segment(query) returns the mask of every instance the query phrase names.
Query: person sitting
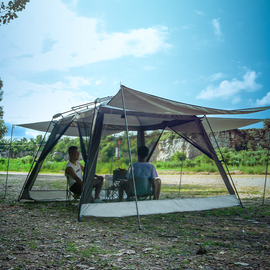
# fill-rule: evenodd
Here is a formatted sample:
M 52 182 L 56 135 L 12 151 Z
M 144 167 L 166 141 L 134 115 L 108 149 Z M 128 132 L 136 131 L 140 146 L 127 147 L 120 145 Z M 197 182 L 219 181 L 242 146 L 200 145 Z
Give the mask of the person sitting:
M 154 200 L 158 200 L 160 195 L 161 187 L 161 179 L 159 178 L 155 168 L 154 165 L 151 164 L 145 161 L 149 153 L 149 149 L 145 146 L 142 146 L 138 148 L 138 162 L 137 162 L 133 164 L 133 168 L 134 178 L 146 178 L 150 180 L 152 188 L 154 195 Z M 119 187 L 119 201 L 123 201 L 123 193 L 124 189 L 126 193 L 129 196 L 131 192 L 133 183 L 132 182 L 132 176 L 131 167 L 130 167 L 127 173 L 127 180 L 122 179 L 120 182 Z
M 74 146 L 70 146 L 68 150 L 69 158 L 69 160 L 65 168 L 65 175 L 67 178 L 68 184 L 70 188 L 68 189 L 72 192 L 78 196 L 80 196 L 82 192 L 83 182 L 82 183 L 84 167 L 79 161 L 79 154 L 78 147 Z M 95 198 L 92 198 L 91 202 L 102 202 L 99 197 L 102 188 L 103 182 L 103 177 L 101 176 L 95 175 L 94 179 L 93 186 L 95 189 Z

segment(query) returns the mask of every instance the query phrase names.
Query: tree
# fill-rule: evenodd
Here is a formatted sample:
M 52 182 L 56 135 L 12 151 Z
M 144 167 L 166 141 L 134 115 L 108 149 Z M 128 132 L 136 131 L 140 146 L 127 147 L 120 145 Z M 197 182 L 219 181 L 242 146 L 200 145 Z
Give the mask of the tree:
M 4 107 L 0 106 L 0 139 L 2 139 L 7 131 L 7 128 L 4 124 L 3 116 L 4 112 L 3 113 L 3 108 Z M 3 85 L 3 82 L 0 78 L 0 102 L 1 102 L 3 98 L 2 99 L 3 93 L 2 89 Z
M 5 3 L 3 1 L 0 7 L 0 25 L 3 24 L 7 24 L 12 20 L 18 17 L 16 13 L 25 9 L 26 4 L 31 0 L 12 0 L 14 1 L 9 1 L 7 5 L 3 4 Z

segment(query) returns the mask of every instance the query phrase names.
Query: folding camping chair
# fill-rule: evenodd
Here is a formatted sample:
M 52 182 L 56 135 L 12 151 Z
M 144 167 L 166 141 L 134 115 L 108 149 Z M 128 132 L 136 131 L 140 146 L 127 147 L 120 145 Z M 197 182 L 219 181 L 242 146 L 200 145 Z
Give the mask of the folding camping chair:
M 76 194 L 71 191 L 70 191 L 68 183 L 68 182 L 67 180 L 66 195 L 66 205 L 70 204 L 73 201 L 77 202 L 79 200 L 80 196 L 81 195 Z
M 148 196 L 150 201 L 153 195 L 154 197 L 154 192 L 153 192 L 151 183 L 149 178 L 141 178 L 135 177 L 136 194 L 138 199 L 145 200 Z M 134 193 L 133 183 L 131 186 L 131 190 L 129 194 L 127 194 L 127 200 L 132 200 L 132 197 L 135 197 L 135 191 Z

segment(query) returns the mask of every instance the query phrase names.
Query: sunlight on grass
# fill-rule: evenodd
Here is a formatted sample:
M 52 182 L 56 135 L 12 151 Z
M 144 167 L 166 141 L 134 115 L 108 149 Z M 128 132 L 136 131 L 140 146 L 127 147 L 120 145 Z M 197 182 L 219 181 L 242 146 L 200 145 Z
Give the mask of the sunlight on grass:
M 162 186 L 161 193 L 161 198 L 165 197 L 166 198 L 175 198 L 180 196 L 180 198 L 183 197 L 204 197 L 215 196 L 228 195 L 228 191 L 223 187 L 213 186 L 193 185 L 182 185 L 180 188 L 180 192 L 179 190 L 179 186 L 173 185 L 167 185 L 163 184 Z

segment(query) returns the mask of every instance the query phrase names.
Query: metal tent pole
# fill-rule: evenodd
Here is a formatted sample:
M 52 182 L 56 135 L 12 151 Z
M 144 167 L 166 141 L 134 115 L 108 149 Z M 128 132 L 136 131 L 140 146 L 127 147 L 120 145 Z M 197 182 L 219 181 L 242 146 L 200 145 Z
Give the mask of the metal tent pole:
M 6 198 L 7 190 L 8 177 L 9 167 L 11 152 L 12 143 L 12 139 L 14 127 L 14 125 L 12 125 L 11 136 L 9 149 L 8 154 L 8 159 L 7 170 L 6 177 L 5 192 L 3 200 L 4 199 Z
M 184 141 L 183 143 L 183 153 L 182 157 L 181 170 L 179 184 L 179 191 L 178 198 L 180 198 L 180 190 L 181 186 L 182 174 L 183 167 L 184 155 L 185 146 L 184 145 Z
M 85 190 L 86 182 L 86 178 L 87 180 L 92 169 L 93 163 L 91 164 L 90 171 L 89 169 L 86 173 L 86 168 L 89 162 L 89 156 L 87 155 L 85 162 L 84 172 L 82 181 L 83 181 L 82 191 L 79 204 L 78 215 L 78 221 L 81 221 L 81 217 L 80 212 L 81 214 L 81 208 L 83 200 Z M 89 135 L 88 148 L 86 152 L 87 152 L 88 155 L 91 147 L 92 149 L 93 133 L 94 133 L 93 128 L 96 124 L 97 116 L 98 114 L 96 110 L 97 108 L 97 103 L 98 99 L 96 99 L 94 103 L 95 104 L 94 109 L 94 111 L 91 126 Z M 98 151 L 98 149 L 97 148 L 97 151 L 95 155 L 95 159 Z M 87 178 L 86 176 L 87 173 Z M 93 179 L 94 181 L 94 176 Z M 92 190 L 91 191 L 92 193 Z
M 266 186 L 267 181 L 268 167 L 269 154 L 270 144 L 270 129 L 269 132 L 269 142 L 268 147 L 267 160 L 266 169 L 265 180 L 264 187 L 263 198 L 262 205 L 264 205 L 265 196 Z
M 211 126 L 205 114 L 204 116 L 207 121 L 208 125 L 215 140 L 217 146 L 222 158 L 222 160 L 224 163 L 228 173 L 231 181 L 233 185 L 234 189 L 234 190 L 236 193 L 236 194 L 241 206 L 244 207 L 241 200 L 237 190 L 234 183 L 229 170 L 227 166 L 227 164 L 223 156 L 218 143 L 215 136 Z
M 125 123 L 127 136 L 127 140 L 129 152 L 130 163 L 132 176 L 133 185 L 135 197 L 135 201 L 137 214 L 138 219 L 139 229 L 141 229 L 141 225 L 139 212 L 138 207 L 137 195 L 135 182 L 134 175 L 132 159 L 130 147 L 130 144 L 128 132 L 128 127 L 126 113 L 124 98 L 123 90 L 122 85 L 120 85 L 121 87 L 122 102 L 123 106 L 124 114 Z
M 113 144 L 113 149 L 112 152 L 113 150 L 111 161 L 110 174 L 111 176 L 113 172 L 112 169 L 113 165 L 113 161 L 115 150 L 115 135 L 112 136 L 114 137 Z

